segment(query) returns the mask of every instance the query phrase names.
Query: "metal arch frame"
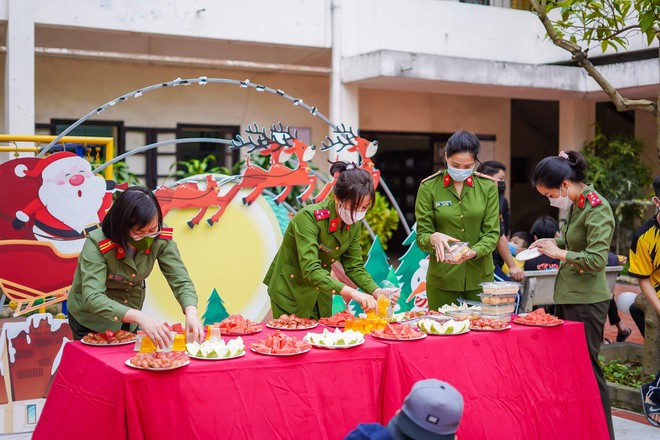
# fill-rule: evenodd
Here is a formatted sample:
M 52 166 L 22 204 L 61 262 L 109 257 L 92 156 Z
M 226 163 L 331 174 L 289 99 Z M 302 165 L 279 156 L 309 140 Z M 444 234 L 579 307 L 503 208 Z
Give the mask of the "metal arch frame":
M 51 141 L 36 157 L 42 157 L 61 139 L 84 122 L 107 109 L 130 99 L 136 99 L 149 92 L 167 87 L 188 86 L 192 84 L 198 84 L 202 86 L 213 83 L 236 85 L 242 88 L 251 88 L 259 92 L 267 92 L 288 100 L 295 106 L 301 107 L 307 110 L 314 116 L 319 118 L 335 130 L 338 127 L 315 107 L 304 103 L 303 99 L 294 97 L 280 89 L 276 89 L 257 83 L 253 83 L 248 79 L 243 81 L 225 78 L 209 78 L 204 75 L 197 78 L 177 79 L 171 81 L 155 84 L 129 92 L 103 104 L 76 121 Z M 96 169 L 96 173 L 108 166 L 131 155 L 164 145 L 191 142 L 207 142 L 229 144 L 229 140 L 209 138 L 191 138 L 160 142 L 134 149 L 117 157 Z M 398 204 L 394 198 L 385 181 L 381 175 L 380 184 L 390 202 L 395 209 L 407 235 L 411 232 L 406 220 Z M 367 224 L 367 229 L 373 238 L 375 234 Z

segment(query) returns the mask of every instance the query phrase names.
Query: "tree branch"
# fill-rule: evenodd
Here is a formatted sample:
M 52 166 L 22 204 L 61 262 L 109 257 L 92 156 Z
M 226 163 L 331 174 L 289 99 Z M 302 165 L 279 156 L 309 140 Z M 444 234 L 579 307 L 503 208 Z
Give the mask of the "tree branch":
M 610 98 L 615 105 L 618 111 L 625 111 L 635 109 L 642 110 L 651 113 L 657 117 L 658 115 L 658 103 L 648 100 L 633 100 L 622 97 L 616 89 L 601 73 L 590 61 L 586 52 L 578 45 L 562 38 L 557 32 L 548 16 L 537 0 L 529 0 L 532 7 L 537 14 L 545 29 L 549 37 L 555 45 L 571 53 L 572 57 L 587 73 L 591 77 L 595 80 L 602 89 Z

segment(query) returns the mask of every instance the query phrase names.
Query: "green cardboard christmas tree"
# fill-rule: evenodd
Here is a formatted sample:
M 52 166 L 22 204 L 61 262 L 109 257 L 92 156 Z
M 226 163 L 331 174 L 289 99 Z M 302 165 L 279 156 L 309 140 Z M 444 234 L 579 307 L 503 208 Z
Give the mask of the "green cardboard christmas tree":
M 420 267 L 420 261 L 426 258 L 428 254 L 420 249 L 417 245 L 416 240 L 416 225 L 414 225 L 411 233 L 402 244 L 409 246 L 405 254 L 399 259 L 400 263 L 396 271 L 396 273 L 401 283 L 401 298 L 399 302 L 400 307 L 400 311 L 408 311 L 412 309 L 414 305 L 414 298 L 407 302 L 406 301 L 412 292 L 411 281 L 414 274 Z
M 203 316 L 203 325 L 209 325 L 220 322 L 229 316 L 229 314 L 226 309 L 223 301 L 215 288 L 214 288 L 208 299 L 207 303 L 206 310 Z

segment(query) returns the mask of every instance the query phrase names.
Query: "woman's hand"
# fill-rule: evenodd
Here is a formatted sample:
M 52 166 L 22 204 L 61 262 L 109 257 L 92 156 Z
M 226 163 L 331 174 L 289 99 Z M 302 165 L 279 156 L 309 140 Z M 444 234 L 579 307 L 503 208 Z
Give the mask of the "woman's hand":
M 377 288 L 372 294 L 376 299 L 382 295 L 384 295 L 392 301 L 392 305 L 396 305 L 400 297 L 400 293 L 401 289 L 399 288 Z
M 131 309 L 126 314 L 124 320 L 127 322 L 136 322 L 141 329 L 160 349 L 170 347 L 173 341 L 173 337 L 165 323 L 159 321 L 152 318 L 139 310 Z
M 371 295 L 366 294 L 358 291 L 354 290 L 350 295 L 351 299 L 359 303 L 363 310 L 367 312 L 376 308 L 377 304 L 376 299 Z
M 559 248 L 555 240 L 551 238 L 544 238 L 536 241 L 530 245 L 530 249 L 534 248 L 538 249 L 538 251 L 547 256 L 554 259 L 565 259 L 566 251 Z
M 476 251 L 469 249 L 460 259 L 456 260 L 449 260 L 445 261 L 446 263 L 453 264 L 460 264 L 468 260 L 475 258 L 477 255 Z
M 186 320 L 186 329 L 187 341 L 190 342 L 192 338 L 192 340 L 197 342 L 202 343 L 204 339 L 204 328 L 200 320 L 199 320 L 197 308 L 193 306 L 189 306 L 185 308 Z
M 449 250 L 450 246 L 449 242 L 459 242 L 460 240 L 454 238 L 443 233 L 435 232 L 430 237 L 430 244 L 434 247 L 436 259 L 437 262 L 444 261 L 445 255 L 445 250 Z

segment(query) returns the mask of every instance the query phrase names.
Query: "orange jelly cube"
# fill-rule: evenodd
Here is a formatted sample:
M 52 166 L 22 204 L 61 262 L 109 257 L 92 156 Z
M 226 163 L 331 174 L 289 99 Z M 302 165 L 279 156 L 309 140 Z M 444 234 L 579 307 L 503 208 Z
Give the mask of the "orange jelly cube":
M 183 334 L 175 334 L 174 339 L 172 347 L 172 351 L 185 351 L 186 340 L 186 336 Z
M 147 336 L 145 335 L 142 339 L 140 349 L 140 353 L 156 352 L 156 347 L 152 340 Z

